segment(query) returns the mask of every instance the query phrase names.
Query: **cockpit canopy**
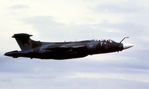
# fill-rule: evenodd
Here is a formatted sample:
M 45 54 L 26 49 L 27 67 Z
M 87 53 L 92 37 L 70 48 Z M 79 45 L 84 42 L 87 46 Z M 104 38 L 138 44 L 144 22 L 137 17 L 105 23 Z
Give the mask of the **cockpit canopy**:
M 108 39 L 110 40 L 101 40 L 101 42 L 105 42 L 112 43 L 117 43 L 115 41 Z

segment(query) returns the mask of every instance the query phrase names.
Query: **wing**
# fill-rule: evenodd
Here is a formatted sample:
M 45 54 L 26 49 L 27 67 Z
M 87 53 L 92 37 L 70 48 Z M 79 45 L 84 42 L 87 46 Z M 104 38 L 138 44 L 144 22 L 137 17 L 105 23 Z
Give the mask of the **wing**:
M 49 51 L 47 50 L 52 51 L 67 51 L 80 50 L 86 48 L 86 46 L 84 45 L 63 45 L 55 47 L 50 47 L 50 46 L 45 49 L 45 50 Z

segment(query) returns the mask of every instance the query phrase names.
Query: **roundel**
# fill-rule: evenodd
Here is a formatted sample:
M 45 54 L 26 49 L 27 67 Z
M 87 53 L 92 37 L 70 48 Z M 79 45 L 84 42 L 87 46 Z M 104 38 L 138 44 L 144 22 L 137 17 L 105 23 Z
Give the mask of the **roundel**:
M 29 44 L 32 45 L 32 43 L 33 42 L 29 41 Z

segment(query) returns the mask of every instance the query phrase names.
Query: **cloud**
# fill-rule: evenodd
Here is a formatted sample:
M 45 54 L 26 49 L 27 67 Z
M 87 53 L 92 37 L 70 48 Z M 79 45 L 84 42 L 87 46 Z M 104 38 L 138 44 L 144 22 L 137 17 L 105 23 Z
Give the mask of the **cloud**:
M 28 6 L 24 5 L 15 5 L 9 8 L 12 9 L 25 9 L 30 8 Z
M 149 69 L 148 62 L 148 49 L 147 45 L 149 44 L 148 35 L 149 31 L 148 30 L 149 26 L 148 25 L 148 1 L 142 0 L 143 1 L 135 0 L 130 1 L 122 0 L 105 0 L 101 1 L 97 0 L 56 0 L 42 0 L 44 1 L 36 0 L 22 0 L 18 1 L 10 0 L 0 0 L 0 12 L 1 10 L 0 19 L 0 27 L 1 31 L 0 36 L 1 45 L 0 47 L 1 51 L 0 60 L 0 87 L 4 89 L 8 89 L 12 88 L 17 89 L 34 89 L 32 88 L 41 89 L 45 88 L 58 89 L 62 88 L 67 89 L 81 89 L 83 88 L 88 89 L 92 88 L 97 89 L 108 89 L 106 88 L 115 89 L 134 89 L 138 88 L 147 89 L 148 87 L 148 73 L 149 75 L 148 67 Z M 115 53 L 98 55 L 90 56 L 84 58 L 67 60 L 60 61 L 50 60 L 45 60 L 21 58 L 16 59 L 5 57 L 3 56 L 3 52 L 10 50 L 20 49 L 19 48 L 16 42 L 10 38 L 14 33 L 24 32 L 34 35 L 32 38 L 36 40 L 51 41 L 71 41 L 91 39 L 102 39 L 100 38 L 112 39 L 118 42 L 125 36 L 130 36 L 130 39 L 125 40 L 124 43 L 130 42 L 136 45 L 132 48 L 119 53 Z
M 1 75 L 0 80 L 0 86 L 4 88 L 5 89 L 7 89 L 11 87 L 18 89 L 22 87 L 24 89 L 29 88 L 27 89 L 35 88 L 39 89 L 52 87 L 52 88 L 59 89 L 59 87 L 64 88 L 69 88 L 74 87 L 80 89 L 85 88 L 90 89 L 93 85 L 95 88 L 101 88 L 105 89 L 110 87 L 113 89 L 119 87 L 119 89 L 123 89 L 125 84 L 125 87 L 129 88 L 142 87 L 146 89 L 148 86 L 148 70 L 137 69 L 136 67 L 132 68 L 131 67 L 127 67 L 127 65 L 123 64 L 125 62 L 114 61 L 108 62 L 104 62 L 90 61 L 94 59 L 87 60 L 83 58 L 84 59 L 76 59 L 61 61 L 48 60 L 24 59 L 20 58 L 16 59 L 9 58 L 9 59 L 5 58 L 5 59 L 1 58 L 0 62 L 1 68 L 0 75 Z M 88 84 L 88 87 L 86 87 L 86 84 Z M 104 86 L 108 84 L 110 86 Z M 5 87 L 6 84 L 10 84 L 6 86 Z M 32 86 L 35 85 L 36 83 L 36 86 Z M 101 84 L 100 86 L 98 85 Z
M 88 78 L 91 79 L 89 78 L 94 79 L 99 79 L 103 78 L 114 79 L 119 79 L 133 81 L 144 82 L 148 83 L 149 81 L 148 82 L 149 79 L 147 79 L 147 76 L 144 76 L 144 79 L 141 74 L 134 76 L 134 74 L 128 74 L 130 75 L 126 74 L 120 74 L 116 73 L 118 74 L 113 73 L 115 74 L 110 73 L 106 74 L 106 73 L 101 74 L 99 73 L 76 73 L 76 74 L 72 76 L 67 76 L 70 78 L 83 78 L 84 79 Z

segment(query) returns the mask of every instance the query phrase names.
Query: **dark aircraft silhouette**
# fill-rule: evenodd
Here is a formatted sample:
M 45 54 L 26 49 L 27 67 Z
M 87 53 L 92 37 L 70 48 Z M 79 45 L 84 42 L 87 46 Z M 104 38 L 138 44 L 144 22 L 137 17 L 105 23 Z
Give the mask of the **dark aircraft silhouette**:
M 15 38 L 21 49 L 21 51 L 12 51 L 5 53 L 6 56 L 10 56 L 14 58 L 21 57 L 35 58 L 46 59 L 52 59 L 61 60 L 66 59 L 77 58 L 84 57 L 89 55 L 105 53 L 116 52 L 121 51 L 129 48 L 133 46 L 123 46 L 122 42 L 126 37 L 123 38 L 120 42 L 116 42 L 111 40 L 87 40 L 83 41 L 69 42 L 45 42 L 35 41 L 29 38 L 33 35 L 31 35 L 24 33 L 18 33 L 20 34 L 15 34 L 11 37 Z

